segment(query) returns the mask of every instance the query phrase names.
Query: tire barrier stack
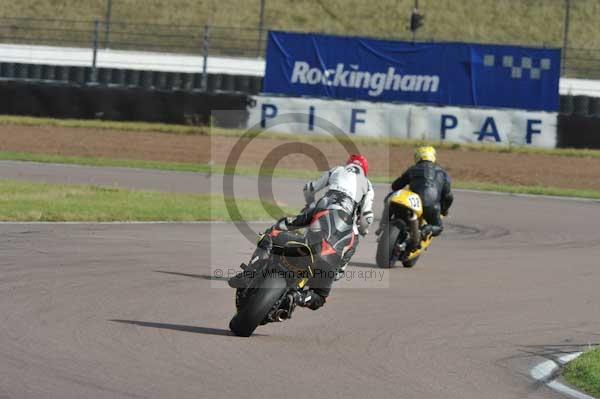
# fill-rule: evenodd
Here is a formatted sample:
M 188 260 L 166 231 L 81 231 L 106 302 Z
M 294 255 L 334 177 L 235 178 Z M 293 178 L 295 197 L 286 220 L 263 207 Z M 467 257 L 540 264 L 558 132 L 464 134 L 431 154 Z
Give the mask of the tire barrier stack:
M 101 68 L 97 69 L 95 83 L 91 67 L 81 67 L 10 63 L 0 63 L 0 114 L 22 115 L 43 117 L 137 121 L 209 125 L 212 110 L 238 110 L 237 116 L 214 122 L 224 127 L 245 128 L 248 117 L 247 105 L 250 100 L 249 96 L 261 92 L 263 77 L 225 74 L 208 74 L 204 91 L 201 73 L 183 73 Z M 557 142 L 558 147 L 584 148 L 600 148 L 600 98 L 584 96 L 561 95 L 560 100 L 560 113 L 558 117 Z
M 588 116 L 559 114 L 558 119 L 558 128 L 557 147 L 562 148 L 583 148 L 600 149 L 600 117 L 594 117 Z
M 563 148 L 585 148 L 600 149 L 600 97 L 562 95 L 560 99 L 560 113 L 558 117 L 557 138 L 557 146 Z
M 206 91 L 202 86 L 202 73 L 188 73 L 134 70 L 126 69 L 98 68 L 94 79 L 92 68 L 87 67 L 30 64 L 16 63 L 0 63 L 0 80 L 24 80 L 68 83 L 78 85 L 92 85 L 126 87 L 161 90 L 184 91 L 233 92 L 252 94 L 260 93 L 262 86 L 262 77 L 258 76 L 219 74 L 207 74 Z
M 180 124 L 209 125 L 211 121 L 222 127 L 237 128 L 245 128 L 248 117 L 248 95 L 239 93 L 218 93 L 152 90 L 137 88 L 93 86 L 80 86 L 64 84 L 17 81 L 2 81 L 0 85 L 0 114 L 35 116 L 40 117 L 79 119 L 96 119 L 120 121 L 137 121 Z M 214 110 L 234 110 L 238 112 L 228 114 L 227 118 L 219 118 L 218 114 L 210 114 Z
M 560 98 L 560 113 L 566 115 L 576 115 L 580 116 L 600 118 L 600 97 L 594 97 L 579 95 L 574 96 L 572 95 L 562 95 Z

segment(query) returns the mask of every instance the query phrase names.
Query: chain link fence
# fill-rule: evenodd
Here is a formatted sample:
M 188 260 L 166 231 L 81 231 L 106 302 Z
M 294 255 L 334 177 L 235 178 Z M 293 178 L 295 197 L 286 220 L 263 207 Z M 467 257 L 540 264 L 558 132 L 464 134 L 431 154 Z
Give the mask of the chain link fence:
M 206 25 L 196 26 L 137 23 L 121 21 L 43 19 L 35 18 L 0 18 L 0 42 L 5 43 L 100 49 L 159 52 L 203 56 L 263 57 L 266 46 L 266 27 L 237 27 Z M 567 47 L 562 51 L 567 54 L 563 61 L 563 76 L 595 79 L 600 79 L 600 49 L 575 47 Z M 434 38 L 419 37 L 420 41 L 435 41 Z M 561 47 L 558 43 L 553 47 Z M 49 61 L 53 60 L 50 53 Z
M 106 22 L 99 20 L 72 20 L 17 18 L 0 18 L 0 43 L 47 45 L 65 47 L 96 47 L 104 49 L 165 52 L 188 54 L 203 54 L 206 46 L 211 54 L 241 57 L 256 57 L 264 55 L 266 35 L 263 30 L 256 28 L 211 26 L 207 25 L 195 26 L 187 26 L 144 23 L 146 24 L 118 21 Z

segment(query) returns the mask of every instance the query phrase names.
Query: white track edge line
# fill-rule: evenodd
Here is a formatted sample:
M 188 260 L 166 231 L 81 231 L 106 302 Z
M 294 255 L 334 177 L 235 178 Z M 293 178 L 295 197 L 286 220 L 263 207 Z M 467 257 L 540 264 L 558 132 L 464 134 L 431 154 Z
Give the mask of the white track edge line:
M 543 383 L 550 388 L 556 391 L 575 399 L 597 399 L 593 397 L 572 388 L 554 379 L 550 380 L 554 372 L 558 369 L 559 365 L 555 360 L 545 360 L 534 367 L 530 370 L 530 374 L 534 379 Z M 565 355 L 559 358 L 558 362 L 563 365 L 575 359 L 584 352 L 577 352 Z

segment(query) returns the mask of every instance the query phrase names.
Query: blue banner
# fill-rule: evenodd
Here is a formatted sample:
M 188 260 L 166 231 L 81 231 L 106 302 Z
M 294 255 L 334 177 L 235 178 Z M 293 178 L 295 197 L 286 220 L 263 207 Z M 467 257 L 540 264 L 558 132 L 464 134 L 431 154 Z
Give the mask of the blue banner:
M 405 42 L 349 37 L 271 31 L 268 36 L 267 59 L 263 92 L 296 96 L 328 97 L 342 99 L 358 99 L 374 101 L 422 103 L 426 104 L 506 108 L 533 110 L 558 111 L 559 104 L 560 50 L 511 46 L 458 43 L 437 43 Z

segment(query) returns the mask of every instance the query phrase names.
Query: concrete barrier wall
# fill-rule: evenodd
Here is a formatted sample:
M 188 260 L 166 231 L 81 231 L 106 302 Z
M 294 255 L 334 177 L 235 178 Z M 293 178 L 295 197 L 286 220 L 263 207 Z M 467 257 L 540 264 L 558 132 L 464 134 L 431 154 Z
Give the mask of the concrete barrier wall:
M 532 112 L 508 109 L 494 109 L 426 106 L 410 104 L 395 104 L 354 101 L 328 100 L 309 98 L 266 96 L 253 96 L 252 105 L 249 109 L 249 126 L 259 126 L 282 132 L 304 134 L 328 134 L 318 121 L 325 120 L 332 123 L 351 136 L 390 137 L 419 140 L 442 141 L 461 143 L 492 143 L 497 145 L 551 148 L 557 147 L 557 114 L 546 112 Z

